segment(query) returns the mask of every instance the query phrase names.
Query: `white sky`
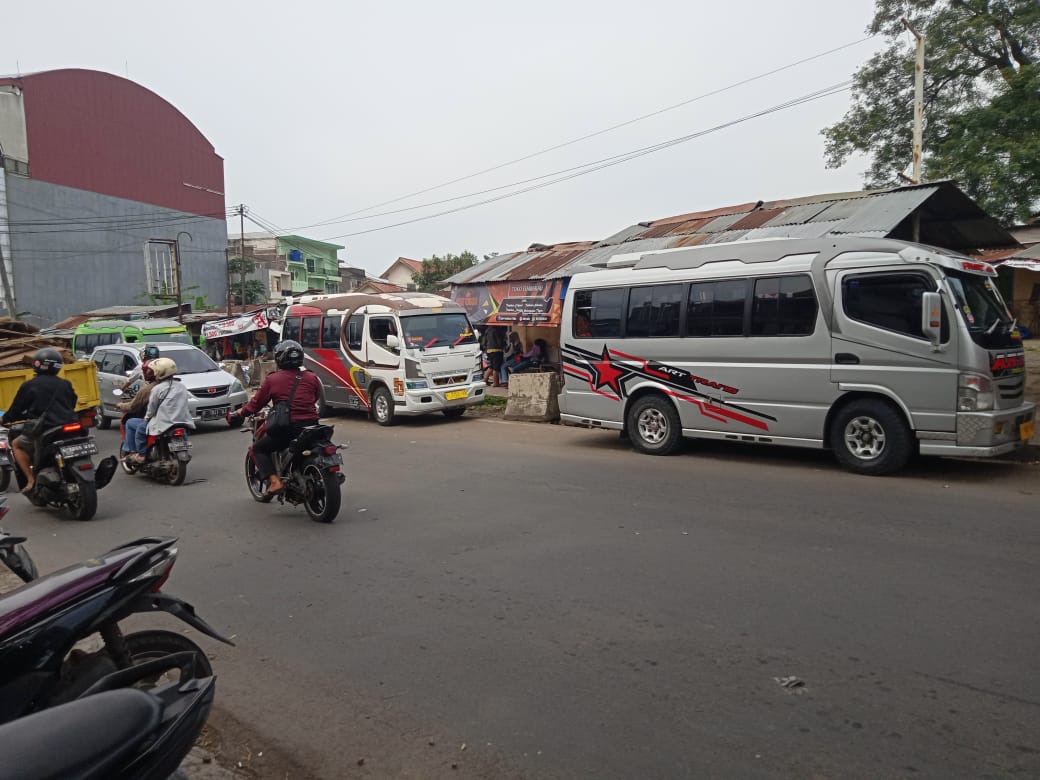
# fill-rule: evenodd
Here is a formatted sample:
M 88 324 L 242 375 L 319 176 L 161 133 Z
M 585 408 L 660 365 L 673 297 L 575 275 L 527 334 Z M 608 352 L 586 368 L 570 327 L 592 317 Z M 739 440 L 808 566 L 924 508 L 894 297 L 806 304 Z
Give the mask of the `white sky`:
M 639 159 L 513 198 L 406 226 L 336 238 L 464 203 L 327 226 L 302 228 L 502 163 L 865 37 L 873 0 L 702 3 L 672 1 L 528 0 L 524 4 L 461 0 L 377 2 L 185 2 L 164 5 L 110 0 L 104 3 L 61 2 L 8 4 L 0 72 L 9 74 L 65 67 L 93 68 L 127 76 L 178 106 L 224 156 L 227 205 L 243 203 L 264 219 L 307 236 L 347 245 L 340 258 L 379 274 L 399 255 L 417 258 L 469 249 L 479 255 L 525 249 L 529 244 L 603 238 L 635 222 L 736 203 L 861 188 L 861 162 L 836 171 L 824 169 L 821 128 L 841 118 L 848 104 L 848 92 L 750 121 Z M 527 179 L 703 130 L 845 80 L 878 46 L 868 42 L 607 134 L 374 212 L 417 205 Z

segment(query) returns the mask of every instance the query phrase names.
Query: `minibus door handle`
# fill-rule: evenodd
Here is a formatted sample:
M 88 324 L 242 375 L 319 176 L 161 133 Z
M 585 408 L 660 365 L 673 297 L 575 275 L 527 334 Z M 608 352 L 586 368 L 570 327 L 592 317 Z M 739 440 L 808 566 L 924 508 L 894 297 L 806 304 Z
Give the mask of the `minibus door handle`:
M 835 363 L 839 364 L 856 365 L 860 363 L 858 356 L 852 353 L 843 353 L 835 353 Z

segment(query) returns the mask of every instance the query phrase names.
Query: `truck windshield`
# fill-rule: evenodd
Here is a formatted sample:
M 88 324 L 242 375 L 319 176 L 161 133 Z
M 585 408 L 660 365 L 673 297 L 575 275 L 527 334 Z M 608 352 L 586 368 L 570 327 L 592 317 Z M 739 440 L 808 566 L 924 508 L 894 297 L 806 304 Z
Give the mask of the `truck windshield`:
M 428 349 L 434 347 L 446 347 L 477 343 L 477 339 L 465 313 L 451 313 L 409 316 L 401 318 L 404 335 L 405 347 L 409 349 Z
M 992 279 L 989 277 L 952 271 L 947 271 L 947 278 L 954 296 L 956 306 L 973 340 L 983 348 L 1002 348 L 1019 344 L 1019 340 L 1013 337 L 1014 321 Z

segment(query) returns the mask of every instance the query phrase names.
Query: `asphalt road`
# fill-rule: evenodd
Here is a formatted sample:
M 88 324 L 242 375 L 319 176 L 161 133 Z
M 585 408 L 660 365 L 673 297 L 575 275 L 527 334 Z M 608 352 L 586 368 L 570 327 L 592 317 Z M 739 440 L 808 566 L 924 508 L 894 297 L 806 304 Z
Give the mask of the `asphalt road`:
M 672 778 L 683 777 L 1040 777 L 1040 471 L 1037 466 L 923 460 L 904 476 L 880 479 L 846 475 L 823 453 L 703 444 L 671 459 L 636 455 L 614 434 L 485 419 L 422 418 L 385 430 L 354 416 L 336 419 L 339 442 L 349 442 L 344 508 L 333 526 L 310 522 L 303 510 L 251 502 L 241 473 L 246 436 L 219 427 L 196 435 L 188 485 L 172 489 L 120 474 L 102 494 L 98 519 L 80 524 L 11 496 L 7 529 L 26 533 L 41 569 L 54 568 L 142 534 L 179 534 L 181 555 L 166 590 L 189 599 L 212 624 L 235 636 L 236 649 L 201 640 L 213 654 L 223 715 L 246 729 L 238 744 L 251 769 L 265 777 L 264 752 L 293 756 L 316 777 Z M 103 451 L 115 450 L 115 433 L 97 433 Z

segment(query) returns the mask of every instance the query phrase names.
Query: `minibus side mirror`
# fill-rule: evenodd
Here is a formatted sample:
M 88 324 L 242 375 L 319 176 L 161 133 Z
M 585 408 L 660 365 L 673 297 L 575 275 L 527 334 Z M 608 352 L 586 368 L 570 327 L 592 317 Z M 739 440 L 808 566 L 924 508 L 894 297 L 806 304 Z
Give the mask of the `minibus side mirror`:
M 934 348 L 938 349 L 941 342 L 942 302 L 940 294 L 936 292 L 925 292 L 922 296 L 921 328 L 923 334 L 930 342 Z

